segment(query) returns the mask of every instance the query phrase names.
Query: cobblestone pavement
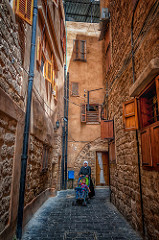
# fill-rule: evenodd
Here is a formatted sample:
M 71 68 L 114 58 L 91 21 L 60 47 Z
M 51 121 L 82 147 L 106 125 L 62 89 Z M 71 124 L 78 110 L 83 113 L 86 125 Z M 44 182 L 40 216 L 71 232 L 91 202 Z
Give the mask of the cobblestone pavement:
M 96 189 L 96 194 L 95 198 L 91 199 L 89 204 L 86 207 L 81 205 L 77 206 L 72 206 L 72 202 L 74 198 L 74 191 L 72 190 L 62 191 L 58 192 L 57 196 L 53 198 L 49 198 L 36 213 L 25 228 L 22 240 L 109 240 L 142 240 L 139 236 L 131 227 L 117 210 L 114 205 L 109 202 L 109 189 Z

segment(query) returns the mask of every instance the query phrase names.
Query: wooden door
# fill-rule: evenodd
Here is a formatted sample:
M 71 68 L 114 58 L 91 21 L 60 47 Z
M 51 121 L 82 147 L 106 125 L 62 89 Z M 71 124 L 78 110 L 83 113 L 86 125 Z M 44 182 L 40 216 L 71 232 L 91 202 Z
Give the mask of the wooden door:
M 108 152 L 97 152 L 96 157 L 96 185 L 99 186 L 109 185 L 109 167 L 108 156 Z M 102 158 L 102 162 L 103 168 L 104 178 L 105 182 L 102 181 L 101 183 L 100 173 L 101 175 L 101 166 L 99 165 L 98 154 L 98 153 L 101 154 Z

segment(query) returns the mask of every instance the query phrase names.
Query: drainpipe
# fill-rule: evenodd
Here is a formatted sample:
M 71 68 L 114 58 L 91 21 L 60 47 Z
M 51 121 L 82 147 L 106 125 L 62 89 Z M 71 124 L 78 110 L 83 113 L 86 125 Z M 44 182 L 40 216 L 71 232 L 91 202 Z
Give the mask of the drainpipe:
M 64 117 L 63 121 L 62 134 L 62 155 L 61 170 L 62 181 L 61 184 L 61 188 L 64 189 L 64 167 L 65 151 L 65 134 L 66 118 L 66 64 L 64 67 Z
M 69 99 L 69 71 L 67 74 L 67 98 L 66 102 L 67 100 L 66 105 L 66 133 L 65 137 L 66 139 L 65 146 L 65 189 L 67 189 L 67 163 L 68 149 L 67 151 L 68 147 L 68 115 Z
M 25 187 L 26 175 L 27 162 L 28 154 L 27 156 L 28 150 L 28 145 L 29 135 L 30 123 L 31 107 L 32 91 L 34 75 L 34 66 L 35 56 L 36 36 L 36 31 L 37 17 L 38 9 L 37 4 L 37 0 L 34 0 L 33 15 L 32 34 L 31 45 L 30 60 L 30 64 L 28 80 L 28 87 L 27 102 L 25 118 L 25 123 L 23 139 L 23 149 L 21 159 L 21 175 L 20 180 L 19 199 L 18 211 L 17 222 L 16 235 L 17 239 L 21 239 L 22 235 L 23 216 L 24 204 Z
M 138 162 L 139 179 L 140 194 L 141 208 L 142 220 L 143 236 L 145 236 L 145 229 L 144 214 L 143 205 L 142 188 L 141 176 L 140 163 L 140 153 L 139 144 L 138 135 L 138 131 L 136 128 L 136 138 L 137 146 Z M 131 39 L 132 55 L 132 67 L 133 79 L 133 83 L 135 83 L 135 68 L 134 51 L 134 44 L 133 33 L 133 29 L 134 17 L 137 6 L 139 2 L 139 0 L 137 0 L 134 7 L 133 12 L 131 26 Z

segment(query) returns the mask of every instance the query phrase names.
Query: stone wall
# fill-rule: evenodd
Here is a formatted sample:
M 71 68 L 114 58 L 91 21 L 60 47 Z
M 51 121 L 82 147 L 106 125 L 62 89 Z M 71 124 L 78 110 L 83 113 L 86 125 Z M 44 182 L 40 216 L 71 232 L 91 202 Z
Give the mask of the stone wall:
M 116 153 L 116 163 L 112 163 L 110 169 L 111 198 L 113 202 L 121 212 L 133 226 L 134 228 L 142 233 L 141 202 L 140 198 L 139 181 L 138 161 L 136 135 L 135 131 L 125 132 L 123 125 L 123 102 L 131 99 L 129 95 L 129 90 L 132 85 L 133 80 L 132 75 L 131 50 L 131 23 L 133 6 L 132 1 L 117 1 L 115 5 L 114 1 L 109 1 L 109 7 L 111 19 L 110 25 L 111 33 L 111 52 L 112 62 L 110 70 L 105 75 L 105 86 L 108 82 L 108 111 L 109 119 L 115 119 L 115 131 Z M 149 62 L 158 55 L 158 41 L 157 36 L 158 22 L 157 18 L 158 8 L 154 8 L 152 7 L 155 1 L 139 1 L 136 13 L 135 12 L 134 29 L 135 53 L 135 72 L 137 79 L 144 70 Z M 146 170 L 141 167 L 141 173 L 143 196 L 143 202 L 146 236 L 147 239 L 159 239 L 159 226 L 155 223 L 159 222 L 159 213 L 158 192 L 159 190 L 157 184 L 159 177 L 159 171 Z M 138 131 L 139 137 L 140 140 L 140 131 Z M 140 144 L 140 152 L 141 150 L 141 142 Z
M 42 192 L 46 190 L 46 189 L 50 187 L 49 181 L 51 181 L 50 174 L 51 162 L 51 158 L 52 150 L 49 151 L 48 166 L 47 170 L 46 171 L 42 171 L 43 151 L 43 145 L 44 143 L 40 141 L 40 140 L 33 136 L 30 136 L 29 149 L 29 155 L 27 167 L 26 183 L 25 194 L 25 205 L 29 203 L 35 198 Z
M 18 105 L 22 104 L 23 99 L 21 95 L 22 76 L 23 76 L 22 62 L 21 47 L 19 43 L 20 41 L 18 29 L 19 29 L 19 21 L 15 22 L 15 18 L 13 15 L 12 10 L 7 1 L 3 0 L 2 0 L 0 4 L 0 30 L 1 28 L 0 35 L 0 86 Z M 21 29 L 25 29 L 24 24 Z
M 19 194 L 19 184 L 21 168 L 21 159 L 24 128 L 24 119 L 27 95 L 28 75 L 30 60 L 30 52 L 32 27 L 16 15 L 12 5 L 13 1 L 3 0 L 0 3 L 0 221 L 0 239 L 5 240 L 10 240 L 15 232 L 18 208 Z M 24 214 L 24 225 L 29 220 L 32 215 L 49 196 L 56 192 L 55 188 L 60 188 L 60 175 L 59 161 L 62 149 L 61 144 L 63 108 L 63 72 L 64 56 L 61 45 L 59 24 L 61 16 L 60 9 L 63 9 L 63 5 L 55 7 L 56 19 L 51 16 L 54 25 L 58 21 L 56 25 L 58 46 L 55 44 L 53 47 L 53 52 L 56 53 L 56 66 L 58 70 L 57 78 L 58 92 L 58 96 L 56 100 L 53 96 L 51 87 L 47 98 L 47 85 L 42 73 L 38 70 L 35 52 L 35 65 L 31 112 L 30 131 L 31 134 L 29 139 L 28 160 L 26 180 L 25 205 Z M 48 167 L 43 173 L 42 168 L 42 156 L 44 143 L 50 147 Z M 55 126 L 58 119 L 60 123 L 60 128 L 55 131 Z M 49 8 L 53 8 L 53 3 L 49 2 Z M 39 33 L 38 24 L 37 25 L 37 38 Z M 56 144 L 56 138 L 58 141 Z
M 9 117 L 4 113 L 0 111 L 0 220 L 1 218 L 0 225 L 0 232 L 2 232 L 8 224 L 9 223 L 10 213 L 11 187 L 13 171 L 13 161 L 15 142 L 15 136 L 16 126 L 17 124 L 15 120 L 10 117 Z

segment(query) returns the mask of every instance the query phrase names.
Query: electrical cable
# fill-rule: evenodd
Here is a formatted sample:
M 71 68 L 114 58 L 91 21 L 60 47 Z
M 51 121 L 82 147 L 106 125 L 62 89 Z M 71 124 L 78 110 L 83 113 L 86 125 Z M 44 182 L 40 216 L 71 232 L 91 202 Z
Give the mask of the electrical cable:
M 141 31 L 139 33 L 137 38 L 138 39 L 134 41 L 135 42 L 134 47 L 134 55 L 140 47 L 142 43 L 150 29 L 153 22 L 156 22 L 154 21 L 156 17 L 157 16 L 158 16 L 157 14 L 155 15 L 151 18 L 151 17 L 149 18 L 151 21 L 151 22 L 145 31 L 143 27 L 142 27 Z M 108 92 L 109 94 L 112 89 L 114 85 L 114 81 L 116 84 L 118 82 L 115 82 L 115 80 L 121 76 L 128 66 L 128 65 L 131 60 L 131 51 L 129 51 L 127 59 L 127 64 L 123 65 L 121 69 L 118 72 L 118 73 L 111 82 L 111 83 L 109 87 L 109 88 Z M 146 27 L 146 23 L 148 22 L 148 17 L 149 16 L 147 16 L 143 24 L 144 27 Z M 137 41 L 138 40 L 140 35 L 143 36 L 142 38 L 138 44 L 137 46 Z M 155 12 L 156 12 L 157 8 L 158 10 L 159 3 L 156 7 Z M 148 15 L 150 15 L 151 12 L 153 16 L 153 14 L 150 9 L 150 10 Z M 157 0 L 153 6 L 151 7 L 153 8 L 155 4 L 156 6 Z M 136 47 L 135 45 L 136 43 Z

